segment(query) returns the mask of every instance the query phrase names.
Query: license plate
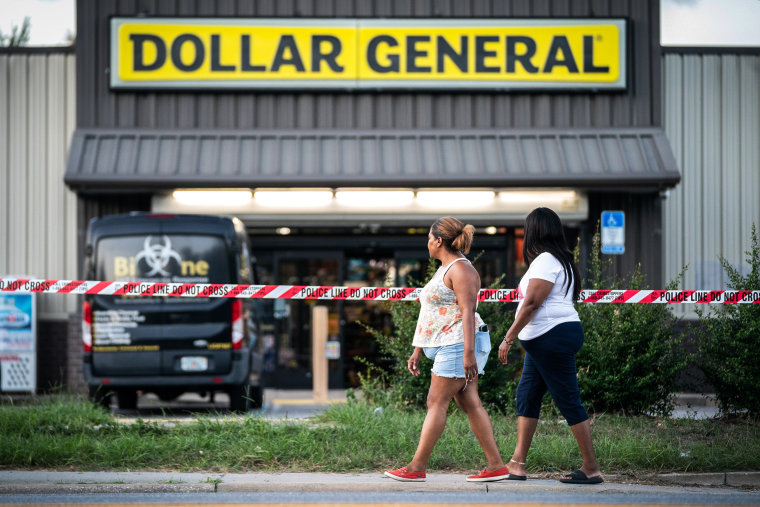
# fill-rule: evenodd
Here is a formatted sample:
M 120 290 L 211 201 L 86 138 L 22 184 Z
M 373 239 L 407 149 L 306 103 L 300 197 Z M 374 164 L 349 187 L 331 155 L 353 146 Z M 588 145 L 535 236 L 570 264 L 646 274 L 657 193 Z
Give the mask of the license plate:
M 207 357 L 199 356 L 189 356 L 187 357 L 181 357 L 181 362 L 180 366 L 182 371 L 189 371 L 193 372 L 202 371 L 206 371 L 208 368 L 208 361 Z

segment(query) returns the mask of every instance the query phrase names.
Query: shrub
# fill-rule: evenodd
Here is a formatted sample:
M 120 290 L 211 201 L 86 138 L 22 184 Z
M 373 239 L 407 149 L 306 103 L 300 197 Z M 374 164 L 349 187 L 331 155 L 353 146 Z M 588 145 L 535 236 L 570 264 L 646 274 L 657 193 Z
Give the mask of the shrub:
M 667 304 L 588 304 L 580 303 L 576 305 L 585 333 L 584 345 L 577 356 L 578 378 L 582 401 L 593 411 L 622 411 L 628 413 L 646 413 L 666 415 L 672 411 L 677 380 L 687 364 L 688 357 L 683 348 L 683 338 L 674 332 L 677 321 Z M 583 287 L 593 289 L 643 289 L 643 277 L 639 266 L 628 276 L 620 279 L 606 274 L 611 272 L 611 259 L 601 260 L 600 237 L 598 232 L 593 237 L 589 268 Z M 684 271 L 667 286 L 674 290 Z
M 746 410 L 752 417 L 760 416 L 760 348 L 757 341 L 760 336 L 760 304 L 720 304 L 714 309 L 697 309 L 700 325 L 696 333 L 699 338 L 697 366 L 704 372 L 707 380 L 715 390 L 716 399 L 723 413 L 733 413 Z M 754 222 L 751 231 L 751 250 L 745 252 L 747 261 L 751 268 L 748 275 L 744 276 L 723 257 L 718 257 L 729 280 L 728 287 L 733 290 L 760 290 L 760 243 Z
M 381 357 L 386 364 L 385 368 L 362 359 L 367 368 L 366 373 L 360 375 L 360 388 L 365 399 L 376 404 L 403 407 L 425 407 L 428 389 L 430 385 L 432 362 L 423 355 L 420 365 L 420 376 L 412 376 L 407 369 L 407 361 L 413 351 L 412 342 L 420 308 L 419 302 L 389 302 L 394 331 L 392 335 L 387 335 L 378 330 L 364 325 L 377 341 Z M 518 349 L 505 368 L 499 361 L 497 352 L 498 347 L 514 317 L 513 304 L 481 303 L 477 309 L 485 323 L 490 325 L 492 349 L 485 367 L 485 373 L 479 380 L 478 388 L 481 400 L 488 410 L 504 413 L 514 408 L 514 393 L 522 362 Z M 422 286 L 431 279 L 437 268 L 437 262 L 430 260 L 424 282 L 410 280 L 411 286 Z M 503 282 L 500 278 L 490 287 L 497 287 Z

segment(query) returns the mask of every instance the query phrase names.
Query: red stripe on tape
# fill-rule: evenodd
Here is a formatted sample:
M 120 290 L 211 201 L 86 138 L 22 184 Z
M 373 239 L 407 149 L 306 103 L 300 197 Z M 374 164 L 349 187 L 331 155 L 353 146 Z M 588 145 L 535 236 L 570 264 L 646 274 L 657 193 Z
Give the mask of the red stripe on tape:
M 97 294 L 101 292 L 112 284 L 112 282 L 108 282 L 102 281 L 97 283 L 97 284 L 86 291 L 85 290 L 85 294 Z
M 274 290 L 279 286 L 275 285 L 265 285 L 264 287 L 258 290 L 258 291 L 251 295 L 251 298 L 263 298 Z
M 303 290 L 306 286 L 300 285 L 298 286 L 293 286 L 278 297 L 278 299 L 289 299 L 291 298 Z
M 653 290 L 649 295 L 642 300 L 643 303 L 650 303 L 655 301 L 660 298 L 660 296 L 663 294 L 667 292 L 663 290 Z

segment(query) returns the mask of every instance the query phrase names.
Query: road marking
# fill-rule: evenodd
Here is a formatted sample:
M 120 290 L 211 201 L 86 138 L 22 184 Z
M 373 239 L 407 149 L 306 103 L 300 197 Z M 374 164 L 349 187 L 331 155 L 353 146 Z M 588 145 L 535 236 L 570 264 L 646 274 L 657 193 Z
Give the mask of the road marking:
M 258 507 L 282 507 L 292 505 L 298 505 L 302 507 L 325 507 L 326 503 L 305 503 L 297 501 L 282 503 L 204 503 L 200 504 L 196 503 L 185 504 L 181 503 L 170 503 L 141 501 L 141 505 L 176 507 L 197 507 L 201 505 L 205 507 L 240 507 L 244 505 L 250 505 Z M 442 503 L 366 503 L 344 502 L 337 501 L 329 504 L 339 506 L 364 507 L 441 507 Z M 569 503 L 557 503 L 547 502 L 543 503 L 507 502 L 500 501 L 499 505 L 518 505 L 522 507 L 589 507 L 588 503 L 575 504 Z M 611 503 L 609 504 L 593 504 L 593 507 L 673 507 L 677 504 L 649 504 L 627 503 Z M 135 507 L 135 503 L 88 503 L 86 507 Z M 48 507 L 52 505 L 68 505 L 60 502 L 50 502 L 52 503 L 22 504 L 26 507 Z M 496 505 L 492 502 L 473 502 L 468 500 L 468 505 Z M 678 504 L 690 507 L 716 507 L 706 505 L 688 504 Z M 720 505 L 720 507 L 739 507 L 730 505 Z

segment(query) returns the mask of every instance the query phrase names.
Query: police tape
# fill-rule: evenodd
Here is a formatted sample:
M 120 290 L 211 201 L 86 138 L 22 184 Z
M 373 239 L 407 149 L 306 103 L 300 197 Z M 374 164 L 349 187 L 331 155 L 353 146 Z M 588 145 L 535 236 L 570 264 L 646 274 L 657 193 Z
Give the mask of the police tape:
M 372 301 L 418 301 L 422 288 L 281 285 L 215 284 L 167 282 L 123 282 L 32 279 L 8 277 L 0 279 L 0 293 L 29 293 L 161 297 L 277 299 Z M 685 290 L 582 290 L 578 303 L 725 303 L 732 304 L 751 303 L 760 304 L 760 290 L 713 290 L 709 291 Z M 518 289 L 480 289 L 478 296 L 478 302 L 517 302 L 519 297 Z

